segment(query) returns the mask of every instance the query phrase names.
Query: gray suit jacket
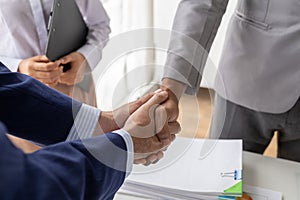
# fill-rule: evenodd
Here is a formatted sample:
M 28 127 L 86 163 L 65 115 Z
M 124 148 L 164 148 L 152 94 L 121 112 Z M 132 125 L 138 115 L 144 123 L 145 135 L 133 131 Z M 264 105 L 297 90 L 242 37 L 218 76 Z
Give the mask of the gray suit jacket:
M 215 88 L 218 94 L 230 101 L 257 111 L 272 113 L 281 113 L 290 109 L 298 99 L 300 94 L 300 0 L 239 0 L 236 10 L 230 21 L 216 80 Z M 186 93 L 194 94 L 198 91 L 201 79 L 201 74 L 210 48 L 213 41 L 226 8 L 228 0 L 183 0 L 180 4 L 178 8 L 173 27 L 174 32 L 171 39 L 164 77 L 175 79 L 187 84 L 189 86 Z

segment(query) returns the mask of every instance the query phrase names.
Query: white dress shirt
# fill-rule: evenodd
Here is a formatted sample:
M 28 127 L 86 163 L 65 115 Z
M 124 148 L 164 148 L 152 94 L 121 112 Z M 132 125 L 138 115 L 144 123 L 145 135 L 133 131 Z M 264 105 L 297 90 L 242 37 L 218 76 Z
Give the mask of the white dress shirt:
M 1 4 L 0 11 L 0 61 L 6 65 L 13 72 L 18 70 L 18 65 L 23 59 L 38 55 L 44 55 L 47 41 L 47 24 L 50 16 L 53 0 L 0 0 Z M 91 68 L 95 67 L 101 58 L 102 47 L 104 46 L 108 38 L 110 32 L 109 19 L 100 1 L 98 0 L 88 0 L 84 1 L 76 0 L 77 4 L 88 27 L 89 31 L 86 44 L 77 50 L 86 57 Z M 100 115 L 100 110 L 83 105 L 75 120 L 80 121 L 81 126 L 76 130 L 80 130 L 82 135 L 78 135 L 74 128 L 72 128 L 68 137 L 68 140 L 81 138 L 82 139 L 91 136 Z
M 47 26 L 53 2 L 53 0 L 0 0 L 1 4 L 0 11 L 0 39 L 1 43 L 0 48 L 0 60 L 12 71 L 17 71 L 19 63 L 24 59 L 38 55 L 44 55 L 48 36 Z M 76 0 L 79 9 L 89 29 L 89 31 L 86 44 L 77 50 L 86 58 L 89 65 L 93 70 L 101 58 L 102 49 L 107 42 L 110 31 L 108 16 L 99 0 Z

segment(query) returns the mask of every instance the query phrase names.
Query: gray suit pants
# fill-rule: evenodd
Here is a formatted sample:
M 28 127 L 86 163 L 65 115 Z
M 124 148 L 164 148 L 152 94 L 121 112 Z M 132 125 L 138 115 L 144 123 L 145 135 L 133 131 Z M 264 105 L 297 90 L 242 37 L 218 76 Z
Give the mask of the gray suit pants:
M 262 154 L 267 147 L 275 131 L 279 131 L 278 140 L 278 157 L 300 162 L 300 100 L 287 112 L 278 114 L 274 114 L 255 111 L 228 101 L 216 94 L 215 103 L 215 107 L 210 132 L 210 138 L 231 139 L 243 139 L 243 149 L 245 150 Z

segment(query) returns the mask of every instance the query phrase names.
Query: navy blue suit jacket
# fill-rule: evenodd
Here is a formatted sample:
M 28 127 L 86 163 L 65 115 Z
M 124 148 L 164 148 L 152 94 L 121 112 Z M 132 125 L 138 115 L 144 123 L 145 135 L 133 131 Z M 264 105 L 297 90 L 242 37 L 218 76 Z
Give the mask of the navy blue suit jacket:
M 28 199 L 32 200 L 51 199 L 68 199 L 72 200 L 83 199 L 91 200 L 96 199 L 112 199 L 115 193 L 124 181 L 127 161 L 126 145 L 122 137 L 113 133 L 109 133 L 83 141 L 66 142 L 56 143 L 65 140 L 73 123 L 73 119 L 76 115 L 81 106 L 81 102 L 73 101 L 68 97 L 57 92 L 28 76 L 17 73 L 12 73 L 0 63 L 0 121 L 7 125 L 7 128 L 0 122 L 0 199 Z M 9 132 L 14 135 L 41 143 L 46 144 L 52 144 L 32 154 L 25 154 L 14 146 L 4 134 Z M 110 165 L 108 166 L 93 157 L 86 147 L 95 151 L 105 152 L 104 157 L 110 157 Z M 124 151 L 110 152 L 111 143 Z
M 73 124 L 73 122 L 82 104 L 78 101 L 74 100 L 63 94 L 52 89 L 38 81 L 24 74 L 11 72 L 0 62 L 0 121 L 4 122 L 11 134 L 27 139 L 43 144 L 51 144 L 63 141 L 66 139 Z

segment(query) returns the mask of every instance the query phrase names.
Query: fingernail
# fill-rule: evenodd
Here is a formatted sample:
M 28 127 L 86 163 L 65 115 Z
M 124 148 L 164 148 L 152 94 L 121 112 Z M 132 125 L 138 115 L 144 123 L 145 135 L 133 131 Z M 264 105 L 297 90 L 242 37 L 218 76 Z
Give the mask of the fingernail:
M 170 145 L 172 141 L 169 139 L 164 139 L 161 141 L 164 146 L 166 146 Z
M 158 93 L 162 91 L 162 89 L 158 89 L 153 93 Z
M 159 160 L 158 158 L 156 161 L 152 162 L 152 164 L 156 164 Z
M 161 91 L 160 93 L 159 91 L 160 95 L 164 95 L 162 96 L 166 97 L 168 96 L 168 93 L 165 91 Z
M 156 156 L 152 156 L 154 157 L 149 158 L 149 162 L 153 163 L 153 162 L 157 160 L 159 158 Z

